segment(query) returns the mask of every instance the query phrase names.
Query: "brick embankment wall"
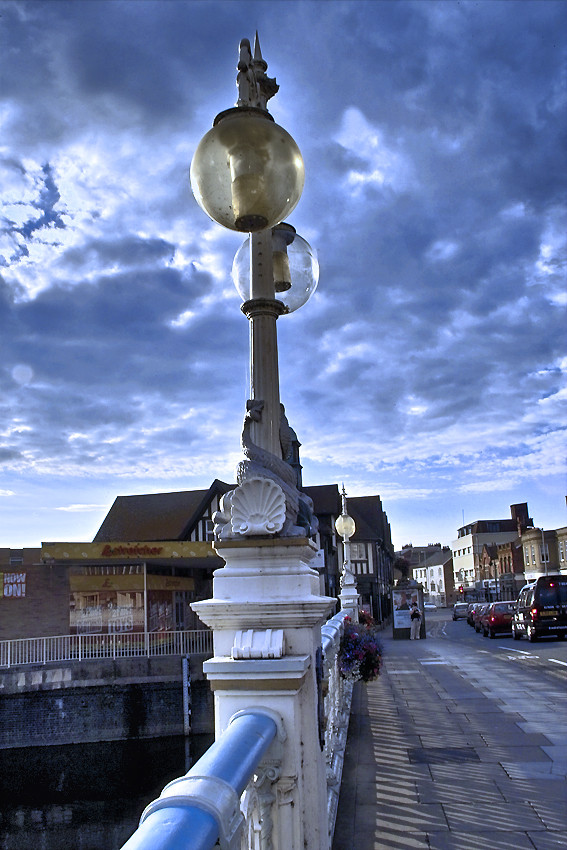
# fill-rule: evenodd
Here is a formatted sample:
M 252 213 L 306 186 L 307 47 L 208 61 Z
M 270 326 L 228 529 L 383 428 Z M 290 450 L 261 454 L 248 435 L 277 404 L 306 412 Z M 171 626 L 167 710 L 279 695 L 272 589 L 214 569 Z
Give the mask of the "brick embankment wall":
M 141 658 L 55 664 L 5 671 L 0 674 L 0 749 L 150 738 L 182 735 L 184 731 L 181 658 L 155 659 Z M 212 733 L 214 727 L 212 694 L 202 674 L 202 656 L 191 660 L 191 727 L 194 734 Z

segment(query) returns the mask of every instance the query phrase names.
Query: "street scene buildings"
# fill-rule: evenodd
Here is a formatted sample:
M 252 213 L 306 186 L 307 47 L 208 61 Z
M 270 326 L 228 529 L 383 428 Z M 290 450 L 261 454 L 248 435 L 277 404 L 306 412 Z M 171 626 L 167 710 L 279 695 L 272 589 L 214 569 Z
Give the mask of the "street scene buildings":
M 547 573 L 567 573 L 567 527 L 546 530 L 534 526 L 533 520 L 529 515 L 527 502 L 510 505 L 511 518 L 505 519 L 477 520 L 462 526 L 450 546 L 443 546 L 439 543 L 422 546 L 406 545 L 396 552 L 396 556 L 407 561 L 411 570 L 413 579 L 423 585 L 426 599 L 442 607 L 458 601 L 495 600 L 515 600 L 523 584 Z
M 0 640 L 73 634 L 175 631 L 204 628 L 190 604 L 211 594 L 213 572 L 224 564 L 213 547 L 213 516 L 230 485 L 215 479 L 207 490 L 117 497 L 92 542 L 43 542 L 40 548 L 0 549 Z M 392 611 L 391 588 L 398 575 L 393 563 L 400 558 L 409 564 L 411 578 L 424 587 L 424 600 L 443 608 L 455 602 L 490 599 L 514 600 L 525 583 L 547 573 L 567 573 L 567 527 L 548 529 L 535 528 L 526 503 L 511 505 L 511 519 L 478 520 L 460 527 L 450 547 L 439 543 L 416 546 L 409 544 L 394 553 L 388 519 L 379 496 L 350 497 L 347 505 L 357 528 L 350 542 L 350 561 L 363 608 L 379 623 L 386 622 Z M 337 598 L 340 592 L 339 580 L 345 552 L 334 525 L 342 507 L 338 484 L 304 487 L 304 491 L 312 500 L 320 523 L 314 539 L 319 551 L 315 562 L 323 594 Z
M 38 548 L 0 550 L 1 595 L 0 640 L 56 635 L 103 634 L 174 631 L 205 628 L 190 605 L 211 596 L 213 572 L 225 563 L 213 547 L 213 516 L 219 508 L 219 500 L 232 486 L 215 479 L 207 490 L 117 497 L 92 542 L 45 542 Z M 391 610 L 392 567 L 394 556 L 389 523 L 379 496 L 350 498 L 348 506 L 357 528 L 351 542 L 351 558 L 363 605 L 379 623 L 386 620 Z M 336 598 L 340 592 L 339 578 L 344 558 L 343 545 L 335 530 L 335 521 L 342 509 L 338 484 L 303 488 L 312 501 L 320 523 L 313 540 L 317 547 L 316 565 L 322 594 Z

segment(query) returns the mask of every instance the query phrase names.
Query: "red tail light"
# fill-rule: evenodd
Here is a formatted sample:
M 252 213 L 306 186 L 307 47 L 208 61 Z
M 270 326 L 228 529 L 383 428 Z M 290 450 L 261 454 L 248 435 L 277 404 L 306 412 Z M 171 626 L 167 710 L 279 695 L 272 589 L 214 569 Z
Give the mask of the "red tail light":
M 538 610 L 537 608 L 533 608 L 532 607 L 531 612 L 532 619 L 537 619 L 538 615 Z
M 491 623 L 495 622 L 495 619 L 497 619 L 493 616 L 490 617 L 490 622 L 493 622 Z

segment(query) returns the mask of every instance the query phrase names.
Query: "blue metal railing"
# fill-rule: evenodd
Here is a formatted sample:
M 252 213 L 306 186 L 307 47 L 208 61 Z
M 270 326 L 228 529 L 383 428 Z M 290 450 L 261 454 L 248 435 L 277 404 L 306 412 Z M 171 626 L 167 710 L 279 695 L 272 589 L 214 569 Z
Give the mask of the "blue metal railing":
M 222 848 L 234 847 L 243 821 L 239 805 L 241 796 L 278 731 L 278 723 L 268 709 L 252 708 L 237 713 L 219 738 L 185 775 L 168 784 L 157 799 L 150 803 L 142 815 L 140 825 L 121 850 L 190 850 L 210 850 L 220 838 Z

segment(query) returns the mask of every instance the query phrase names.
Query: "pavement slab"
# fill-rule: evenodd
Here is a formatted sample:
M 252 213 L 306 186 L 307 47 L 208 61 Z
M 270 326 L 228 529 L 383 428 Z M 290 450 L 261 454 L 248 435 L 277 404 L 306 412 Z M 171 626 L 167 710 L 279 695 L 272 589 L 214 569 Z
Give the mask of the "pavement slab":
M 542 826 L 542 821 L 529 803 L 519 802 L 507 803 L 462 803 L 456 804 L 444 803 L 443 808 L 451 829 L 469 832 L 486 832 L 487 824 L 490 824 L 490 831 L 494 832 L 535 829 Z
M 489 781 L 482 783 L 477 781 L 462 783 L 435 781 L 417 781 L 416 787 L 419 803 L 431 803 L 438 802 L 458 804 L 467 803 L 472 796 L 475 801 L 482 804 L 507 801 L 495 782 Z
M 547 830 L 544 832 L 528 832 L 528 836 L 536 850 L 564 850 L 567 846 L 567 830 L 555 832 Z
M 487 850 L 488 847 L 492 850 L 534 850 L 534 846 L 527 834 L 522 832 L 507 832 L 499 835 L 490 831 L 472 833 L 462 832 L 452 832 L 445 834 L 438 833 L 434 835 L 428 836 L 430 850 Z
M 531 779 L 518 779 L 512 780 L 507 777 L 505 779 L 499 778 L 495 778 L 495 783 L 503 797 L 508 801 L 517 800 L 523 800 L 533 802 L 539 800 L 548 801 L 557 801 L 562 802 L 565 806 L 567 799 L 567 793 L 564 781 L 555 782 L 555 777 L 552 775 L 548 777 L 544 777 L 547 781 L 535 782 Z M 564 820 L 567 825 L 567 812 Z
M 567 828 L 567 799 L 553 801 L 532 801 L 531 804 L 534 810 L 540 819 L 547 828 L 555 831 L 562 830 Z

